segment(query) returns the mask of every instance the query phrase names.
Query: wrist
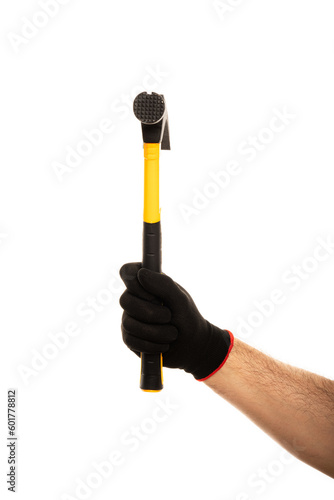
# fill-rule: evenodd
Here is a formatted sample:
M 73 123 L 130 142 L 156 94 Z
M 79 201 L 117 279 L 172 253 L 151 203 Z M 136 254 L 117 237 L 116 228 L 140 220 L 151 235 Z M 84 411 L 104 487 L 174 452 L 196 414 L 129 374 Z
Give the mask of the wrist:
M 234 338 L 233 345 L 233 350 L 232 348 L 229 355 L 226 359 L 226 362 L 210 377 L 205 380 L 204 383 L 217 392 L 219 392 L 225 398 L 230 392 L 235 390 L 235 383 L 236 385 L 247 383 L 247 380 L 242 381 L 243 376 L 242 374 L 243 370 L 242 369 L 244 361 L 242 361 L 246 355 L 245 351 L 248 347 L 246 344 L 238 339 Z
M 192 373 L 196 380 L 201 381 L 209 380 L 215 374 L 222 369 L 230 355 L 234 344 L 234 336 L 230 331 L 221 329 L 209 323 L 208 324 L 210 331 L 207 342 L 201 353 L 201 358 L 196 368 Z

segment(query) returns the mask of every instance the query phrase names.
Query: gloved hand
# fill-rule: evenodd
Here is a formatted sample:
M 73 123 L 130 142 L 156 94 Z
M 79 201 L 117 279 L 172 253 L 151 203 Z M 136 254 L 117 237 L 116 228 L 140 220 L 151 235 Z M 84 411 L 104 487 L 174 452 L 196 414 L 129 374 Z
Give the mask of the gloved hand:
M 233 334 L 226 330 L 222 330 L 206 321 L 201 315 L 189 294 L 168 276 L 142 268 L 140 263 L 130 263 L 124 265 L 120 271 L 120 275 L 127 288 L 120 298 L 120 304 L 124 311 L 122 319 L 122 333 L 125 344 L 139 356 L 140 352 L 149 353 L 163 353 L 163 365 L 172 368 L 180 368 L 192 374 L 196 379 L 201 381 L 207 379 L 223 366 L 233 346 Z

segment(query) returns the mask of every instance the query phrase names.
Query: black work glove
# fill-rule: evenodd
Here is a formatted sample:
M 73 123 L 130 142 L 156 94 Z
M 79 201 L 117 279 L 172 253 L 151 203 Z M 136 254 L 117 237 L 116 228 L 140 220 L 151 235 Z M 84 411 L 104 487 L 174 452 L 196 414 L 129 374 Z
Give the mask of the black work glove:
M 222 330 L 206 321 L 201 315 L 189 294 L 168 276 L 142 268 L 140 263 L 130 263 L 124 265 L 120 271 L 120 275 L 127 288 L 120 298 L 120 304 L 124 311 L 122 319 L 122 333 L 125 344 L 139 356 L 141 352 L 148 353 L 163 353 L 163 365 L 170 368 L 180 368 L 192 374 L 198 380 L 204 380 L 208 378 L 221 368 L 228 356 L 233 346 L 233 334 L 226 330 Z

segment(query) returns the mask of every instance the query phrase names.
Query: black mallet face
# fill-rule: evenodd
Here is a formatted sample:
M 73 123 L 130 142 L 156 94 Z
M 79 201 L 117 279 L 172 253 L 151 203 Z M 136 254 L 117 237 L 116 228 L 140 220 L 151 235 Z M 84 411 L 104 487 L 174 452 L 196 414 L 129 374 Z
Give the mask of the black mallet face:
M 169 150 L 170 146 L 168 120 L 167 111 L 164 96 L 156 93 L 149 94 L 146 92 L 142 92 L 135 98 L 133 108 L 136 118 L 141 122 L 143 138 L 144 143 L 161 143 L 161 149 Z
M 149 94 L 146 92 L 142 92 L 135 98 L 133 108 L 135 116 L 144 124 L 148 124 L 152 125 L 159 122 L 163 117 L 166 110 L 165 101 L 163 96 L 156 93 Z

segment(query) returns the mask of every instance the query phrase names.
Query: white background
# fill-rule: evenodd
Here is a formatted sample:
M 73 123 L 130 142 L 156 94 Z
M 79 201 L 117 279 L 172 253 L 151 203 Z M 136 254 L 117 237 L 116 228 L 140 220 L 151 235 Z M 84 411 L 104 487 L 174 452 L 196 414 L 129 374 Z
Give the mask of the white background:
M 42 10 L 37 0 L 1 2 L 1 123 L 0 244 L 1 418 L 1 497 L 6 492 L 6 390 L 11 387 L 18 389 L 18 499 L 74 499 L 78 480 L 84 481 L 95 471 L 92 463 L 105 461 L 112 452 L 119 449 L 124 461 L 85 498 L 134 498 L 239 500 L 330 497 L 332 480 L 298 461 L 282 465 L 280 447 L 203 384 L 178 371 L 165 370 L 165 390 L 157 396 L 138 390 L 139 360 L 123 345 L 120 333 L 121 310 L 117 302 L 122 288 L 116 272 L 124 262 L 141 260 L 142 201 L 142 149 L 140 125 L 131 112 L 131 99 L 144 88 L 165 94 L 168 106 L 172 150 L 161 154 L 161 196 L 163 231 L 163 269 L 190 291 L 203 315 L 215 324 L 238 333 L 238 321 L 255 311 L 254 301 L 268 300 L 273 289 L 280 288 L 287 299 L 248 336 L 247 342 L 284 361 L 333 378 L 333 301 L 334 255 L 330 255 L 292 291 L 281 277 L 313 255 L 319 237 L 334 238 L 333 157 L 333 1 L 249 0 L 224 2 L 234 6 L 224 15 L 211 0 L 195 0 L 65 1 L 52 19 L 38 14 Z M 114 127 L 71 172 L 57 178 L 53 162 L 65 163 L 66 152 L 85 138 L 82 130 L 93 130 L 105 119 L 113 120 Z M 224 170 L 230 160 L 238 161 L 241 171 L 186 224 L 179 206 L 192 205 L 196 189 L 203 193 L 211 179 L 209 173 Z M 295 116 L 252 161 L 237 148 L 269 124 L 276 108 Z M 69 322 L 75 322 L 81 331 L 40 370 L 23 378 L 19 366 L 32 367 L 34 349 L 41 353 L 51 341 L 50 334 L 62 333 Z M 90 323 L 77 312 L 91 296 L 108 299 Z M 149 420 L 167 397 L 174 408 L 162 423 Z M 135 450 L 123 441 L 134 425 L 146 428 Z M 23 41 L 17 37 L 28 22 L 24 18 L 46 24 Z M 269 480 L 254 484 L 262 467 L 269 472 Z

